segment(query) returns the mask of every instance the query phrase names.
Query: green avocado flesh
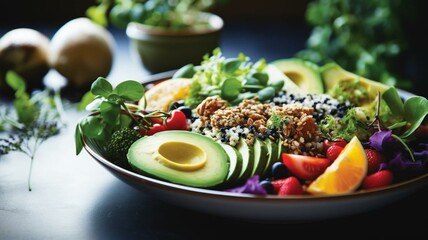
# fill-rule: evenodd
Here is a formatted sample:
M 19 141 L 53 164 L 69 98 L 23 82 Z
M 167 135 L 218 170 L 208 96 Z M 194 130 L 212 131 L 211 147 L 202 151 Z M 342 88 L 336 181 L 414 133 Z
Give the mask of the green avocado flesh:
M 252 170 L 254 166 L 254 147 L 246 143 L 245 139 L 241 138 L 236 148 L 241 153 L 242 159 L 242 167 L 238 180 L 239 183 L 243 183 L 251 176 Z
M 301 89 L 308 93 L 324 93 L 324 84 L 320 74 L 318 65 L 311 62 L 296 58 L 291 58 L 287 59 L 279 59 L 270 63 L 275 66 L 297 85 Z
M 128 151 L 127 157 L 130 165 L 137 172 L 150 175 L 164 180 L 188 186 L 209 188 L 214 187 L 224 182 L 228 175 L 229 171 L 229 159 L 228 155 L 222 146 L 210 138 L 193 132 L 176 130 L 158 132 L 151 136 L 145 136 L 133 143 Z
M 267 163 L 268 157 L 268 149 L 265 143 L 261 140 L 257 138 L 255 138 L 253 148 L 254 146 L 254 166 L 252 171 L 252 175 L 262 175 L 264 171 L 264 169 Z
M 278 157 L 279 153 L 278 148 L 278 143 L 268 138 L 265 140 L 264 141 L 268 150 L 268 156 L 266 165 L 262 173 L 263 178 L 264 177 L 269 175 L 273 164 L 278 161 Z
M 230 183 L 234 182 L 239 176 L 241 172 L 243 162 L 241 153 L 235 148 L 227 144 L 222 143 L 221 145 L 229 156 L 230 167 L 228 175 L 226 180 L 229 184 Z

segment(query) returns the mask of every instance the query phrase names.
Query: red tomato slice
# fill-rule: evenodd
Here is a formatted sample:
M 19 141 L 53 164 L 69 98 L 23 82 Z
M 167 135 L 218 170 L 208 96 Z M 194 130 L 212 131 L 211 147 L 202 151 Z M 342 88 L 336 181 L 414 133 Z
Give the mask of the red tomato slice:
M 307 156 L 292 154 L 282 153 L 282 160 L 284 164 L 288 169 L 292 175 L 304 180 L 314 180 L 325 171 L 325 170 L 332 162 L 326 158 L 322 158 Z

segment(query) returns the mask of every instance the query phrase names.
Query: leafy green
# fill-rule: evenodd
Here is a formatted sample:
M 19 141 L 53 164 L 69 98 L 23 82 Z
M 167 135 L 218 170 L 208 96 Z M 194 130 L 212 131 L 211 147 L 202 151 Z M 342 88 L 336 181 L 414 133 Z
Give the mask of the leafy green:
M 410 128 L 405 131 L 400 137 L 403 138 L 409 137 L 420 125 L 423 121 L 425 117 L 428 113 L 428 102 L 426 98 L 419 96 L 414 96 L 408 99 L 407 99 L 405 103 L 404 104 L 404 119 L 410 124 Z
M 333 135 L 325 136 L 325 137 L 330 139 L 343 138 L 349 142 L 353 136 L 357 136 L 360 139 L 368 139 L 371 134 L 367 125 L 367 121 L 361 116 L 364 115 L 359 108 L 354 107 L 354 108 L 349 109 L 344 117 L 340 119 L 338 119 L 331 115 L 328 115 L 320 122 L 319 127 L 321 132 L 331 134 L 329 133 L 333 133 Z
M 399 0 L 389 1 L 363 0 L 359 1 L 341 0 L 317 0 L 309 3 L 306 12 L 306 20 L 313 28 L 306 44 L 306 48 L 295 55 L 299 57 L 322 65 L 332 61 L 357 74 L 393 86 L 397 86 L 405 89 L 410 87 L 410 82 L 403 79 L 398 80 L 399 72 L 395 64 L 406 48 L 406 40 L 403 30 L 404 16 L 412 16 L 412 2 Z
M 425 97 L 419 96 L 413 96 L 407 99 L 404 103 L 399 96 L 398 92 L 396 88 L 390 88 L 382 95 L 382 99 L 386 102 L 391 112 L 390 115 L 393 115 L 399 121 L 395 121 L 392 125 L 388 126 L 389 129 L 395 129 L 410 125 L 403 133 L 398 136 L 401 138 L 406 138 L 410 137 L 413 132 L 421 125 L 425 118 L 428 113 L 428 101 Z M 382 119 L 386 118 L 386 116 L 381 116 Z
M 217 95 L 226 100 L 232 105 L 238 104 L 241 100 L 258 96 L 259 100 L 264 101 L 272 98 L 275 93 L 281 90 L 284 83 L 284 80 L 269 82 L 269 75 L 265 72 L 266 64 L 265 59 L 259 59 L 257 62 L 253 63 L 250 58 L 241 53 L 236 58 L 227 58 L 222 55 L 220 48 L 215 48 L 211 56 L 205 55 L 200 66 L 196 67 L 193 76 L 193 83 L 191 86 L 189 95 L 185 101 L 187 106 L 195 108 L 207 97 Z
M 273 113 L 270 117 L 267 122 L 267 127 L 270 129 L 282 129 L 283 125 L 287 125 L 289 121 L 289 117 L 288 116 L 280 115 L 282 114 Z
M 81 138 L 84 136 L 106 142 L 110 140 L 112 134 L 117 130 L 129 126 L 133 120 L 136 126 L 142 124 L 135 117 L 126 104 L 132 102 L 139 100 L 143 97 L 145 90 L 142 84 L 133 80 L 127 80 L 120 83 L 114 88 L 108 80 L 102 77 L 99 77 L 92 83 L 91 88 L 92 98 L 90 95 L 81 101 L 92 99 L 92 101 L 86 105 L 86 108 L 94 112 L 94 114 L 83 119 L 76 127 L 75 136 L 76 154 L 80 153 L 83 147 Z

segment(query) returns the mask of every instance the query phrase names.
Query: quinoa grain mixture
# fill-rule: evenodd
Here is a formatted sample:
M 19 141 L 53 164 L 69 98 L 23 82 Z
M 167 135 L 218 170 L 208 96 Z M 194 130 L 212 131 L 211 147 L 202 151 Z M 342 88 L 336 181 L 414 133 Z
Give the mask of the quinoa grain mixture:
M 271 101 L 266 103 L 259 102 L 256 98 L 242 101 L 238 106 L 228 106 L 227 102 L 219 97 L 215 96 L 205 99 L 196 109 L 197 116 L 192 123 L 192 131 L 200 133 L 209 136 L 219 142 L 225 143 L 234 146 L 238 143 L 240 138 L 244 138 L 248 144 L 252 144 L 255 136 L 260 139 L 270 138 L 273 140 L 281 140 L 284 147 L 290 153 L 313 156 L 322 156 L 323 154 L 321 133 L 318 127 L 317 123 L 327 114 L 341 118 L 351 106 L 349 103 L 340 103 L 335 99 L 327 95 L 314 95 L 298 96 L 294 94 L 289 94 L 282 92 Z

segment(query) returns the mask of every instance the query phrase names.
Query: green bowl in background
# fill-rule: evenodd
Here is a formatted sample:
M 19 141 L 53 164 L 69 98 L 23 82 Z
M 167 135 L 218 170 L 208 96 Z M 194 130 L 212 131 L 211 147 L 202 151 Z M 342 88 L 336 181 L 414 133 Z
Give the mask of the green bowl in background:
M 221 17 L 211 13 L 205 12 L 199 13 L 199 20 L 200 24 L 189 29 L 181 30 L 175 30 L 151 26 L 133 22 L 129 23 L 126 30 L 127 35 L 131 41 L 131 50 L 136 51 L 140 61 L 145 69 L 152 73 L 156 73 L 179 68 L 190 63 L 197 65 L 201 63 L 204 55 L 212 53 L 212 50 L 220 45 L 220 34 L 223 28 L 224 23 Z

